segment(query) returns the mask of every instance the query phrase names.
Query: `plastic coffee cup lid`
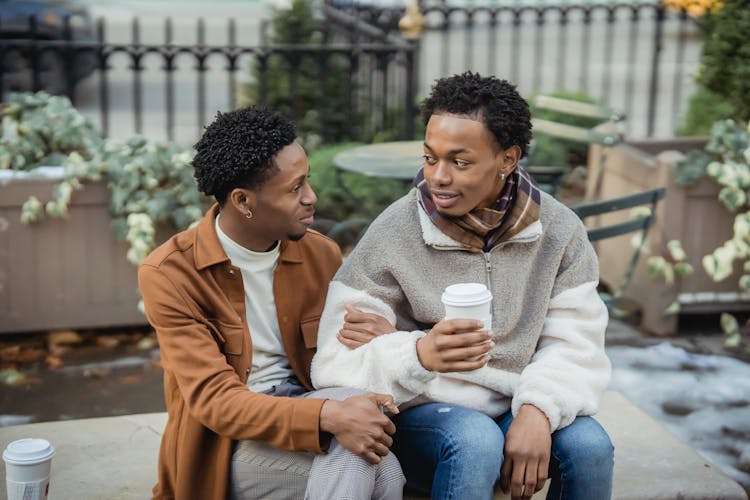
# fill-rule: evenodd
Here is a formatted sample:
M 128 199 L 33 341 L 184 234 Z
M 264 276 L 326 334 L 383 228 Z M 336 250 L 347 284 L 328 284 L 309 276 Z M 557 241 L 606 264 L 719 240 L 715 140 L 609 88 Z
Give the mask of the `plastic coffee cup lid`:
M 481 304 L 492 300 L 492 295 L 485 285 L 480 283 L 459 283 L 447 286 L 441 298 L 444 304 L 455 306 L 465 306 Z
M 33 438 L 27 438 L 10 442 L 3 453 L 3 459 L 8 463 L 16 465 L 26 465 L 40 463 L 52 458 L 54 455 L 54 449 L 50 443 L 45 439 Z

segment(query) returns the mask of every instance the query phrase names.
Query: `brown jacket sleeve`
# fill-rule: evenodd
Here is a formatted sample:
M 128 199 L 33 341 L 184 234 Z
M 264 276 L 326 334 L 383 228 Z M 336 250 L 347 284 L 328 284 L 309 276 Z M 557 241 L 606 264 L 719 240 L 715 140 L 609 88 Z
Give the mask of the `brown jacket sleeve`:
M 145 264 L 139 268 L 139 285 L 143 296 L 146 314 L 158 337 L 163 364 L 175 377 L 180 395 L 166 394 L 168 408 L 171 399 L 181 396 L 185 403 L 185 408 L 195 419 L 218 434 L 236 440 L 257 440 L 278 448 L 293 451 L 322 452 L 319 436 L 319 415 L 325 399 L 276 397 L 251 392 L 227 360 L 211 331 L 196 312 L 192 311 L 181 291 L 160 268 Z

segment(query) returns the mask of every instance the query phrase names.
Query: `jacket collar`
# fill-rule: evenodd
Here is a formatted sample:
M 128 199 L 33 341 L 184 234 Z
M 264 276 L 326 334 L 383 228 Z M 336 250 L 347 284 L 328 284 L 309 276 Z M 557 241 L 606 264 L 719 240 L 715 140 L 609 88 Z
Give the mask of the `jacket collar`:
M 287 240 L 283 240 L 280 245 L 280 261 L 290 263 L 303 263 L 302 255 L 300 249 L 300 243 Z
M 229 262 L 229 258 L 223 248 L 221 244 L 215 229 L 215 219 L 219 212 L 219 206 L 217 202 L 210 208 L 199 222 L 195 232 L 194 243 L 196 269 L 201 270 L 211 266 L 225 262 Z M 282 241 L 280 247 L 280 254 L 279 258 L 281 262 L 298 263 L 303 262 L 301 253 L 298 242 L 286 241 Z
M 210 208 L 199 222 L 195 232 L 194 243 L 196 268 L 200 270 L 229 260 L 220 242 L 214 226 L 216 217 L 219 212 L 219 206 L 217 202 Z
M 423 239 L 427 245 L 440 249 L 466 249 L 461 243 L 448 236 L 435 226 L 419 204 L 419 200 L 414 196 L 415 203 L 413 205 L 418 213 Z M 540 237 L 542 233 L 542 223 L 538 220 L 533 223 L 511 238 L 505 243 L 534 241 Z

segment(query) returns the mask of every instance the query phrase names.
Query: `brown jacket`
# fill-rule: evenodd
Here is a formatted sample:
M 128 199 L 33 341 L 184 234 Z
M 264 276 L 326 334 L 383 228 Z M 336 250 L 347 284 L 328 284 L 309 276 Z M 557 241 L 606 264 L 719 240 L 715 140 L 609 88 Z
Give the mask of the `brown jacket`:
M 164 386 L 168 418 L 161 444 L 158 468 L 158 482 L 153 491 L 154 498 L 201 499 L 222 499 L 226 497 L 232 440 L 257 440 L 285 450 L 320 452 L 319 415 L 324 399 L 274 397 L 251 392 L 246 384 L 251 365 L 252 344 L 245 315 L 245 297 L 240 269 L 232 266 L 219 241 L 213 224 L 219 208 L 216 204 L 195 227 L 176 235 L 152 252 L 139 269 L 139 283 L 148 319 L 157 332 L 164 372 Z M 310 390 L 310 365 L 315 349 L 318 325 L 328 285 L 341 263 L 340 251 L 334 242 L 314 231 L 310 231 L 298 242 L 282 241 L 279 260 L 274 273 L 274 296 L 282 339 L 293 373 Z

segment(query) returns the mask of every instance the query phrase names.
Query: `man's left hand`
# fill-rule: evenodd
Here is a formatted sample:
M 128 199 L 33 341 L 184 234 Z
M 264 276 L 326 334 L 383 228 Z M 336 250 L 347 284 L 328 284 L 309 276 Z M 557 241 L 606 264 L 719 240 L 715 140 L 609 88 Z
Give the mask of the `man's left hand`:
M 383 334 L 392 333 L 398 330 L 386 319 L 376 313 L 367 313 L 349 305 L 344 305 L 347 312 L 344 318 L 344 325 L 337 335 L 338 341 L 351 349 L 355 349 L 369 342 L 374 338 Z
M 551 451 L 551 435 L 549 421 L 543 412 L 531 404 L 525 404 L 521 408 L 511 424 L 505 437 L 504 461 L 501 471 L 501 487 L 505 493 L 510 492 L 513 500 L 524 499 L 530 499 L 533 494 L 543 488 L 548 475 L 549 464 Z

